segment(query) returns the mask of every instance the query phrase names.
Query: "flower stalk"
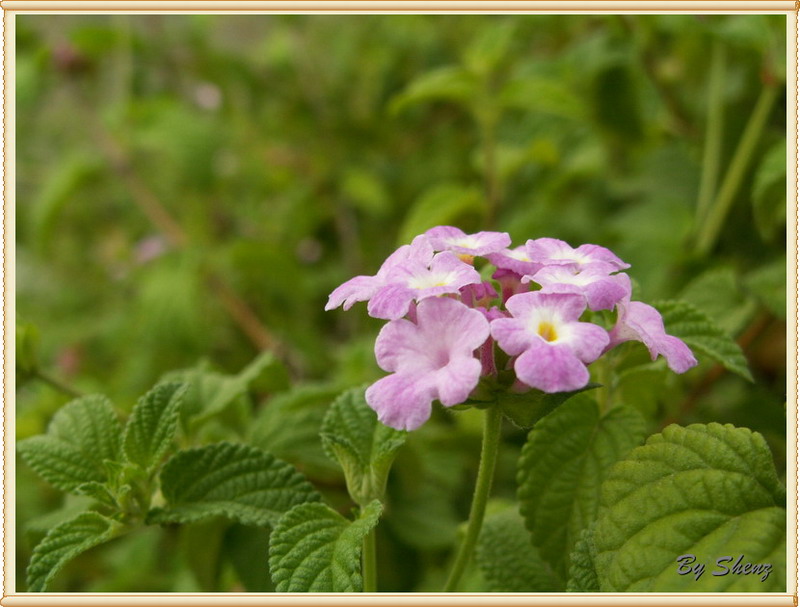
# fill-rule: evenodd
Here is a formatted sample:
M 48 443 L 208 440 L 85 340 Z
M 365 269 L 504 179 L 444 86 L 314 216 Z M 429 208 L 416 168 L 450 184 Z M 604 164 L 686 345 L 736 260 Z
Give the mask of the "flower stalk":
M 363 539 L 362 554 L 362 568 L 363 592 L 368 593 L 373 593 L 377 592 L 376 542 L 376 531 L 373 527 Z
M 498 405 L 488 407 L 485 411 L 484 426 L 479 468 L 466 532 L 443 592 L 454 592 L 472 555 L 481 529 L 492 484 L 499 446 L 502 423 L 502 411 Z

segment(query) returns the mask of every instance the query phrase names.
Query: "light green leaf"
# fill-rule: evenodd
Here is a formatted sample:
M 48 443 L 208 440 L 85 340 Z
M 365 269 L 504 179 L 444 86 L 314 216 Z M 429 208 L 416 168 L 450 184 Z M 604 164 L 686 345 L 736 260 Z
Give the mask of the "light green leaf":
M 425 73 L 412 82 L 401 92 L 392 99 L 389 106 L 390 114 L 397 115 L 409 106 L 428 101 L 439 100 L 456 102 L 466 106 L 474 99 L 479 89 L 478 79 L 466 69 L 458 66 L 446 66 Z
M 452 183 L 445 183 L 434 186 L 426 191 L 414 201 L 406 216 L 400 231 L 399 238 L 400 243 L 407 243 L 412 241 L 414 237 L 437 225 L 456 225 L 465 215 L 482 216 L 485 212 L 484 199 L 479 189 L 475 187 L 467 187 Z
M 546 393 L 536 389 L 532 389 L 527 392 L 518 394 L 506 391 L 496 393 L 497 402 L 506 417 L 519 427 L 525 429 L 531 428 L 540 420 L 564 402 L 579 393 L 599 387 L 599 384 L 589 383 L 584 388 L 572 392 Z
M 171 382 L 157 385 L 139 400 L 134 407 L 125 429 L 124 446 L 125 453 L 129 461 L 138 465 L 148 472 L 153 471 L 170 448 L 177 428 L 179 411 L 186 388 L 184 384 Z
M 264 526 L 274 524 L 282 514 L 297 504 L 319 500 L 320 496 L 297 470 L 266 452 L 250 445 L 222 443 L 180 451 L 165 463 L 160 476 L 162 492 L 167 505 L 149 512 L 148 520 L 153 523 L 190 522 L 214 516 L 225 516 L 245 524 Z
M 349 493 L 356 502 L 363 506 L 375 499 L 383 499 L 388 473 L 397 451 L 404 444 L 407 433 L 390 428 L 379 422 L 376 414 L 367 404 L 364 396 L 365 386 L 348 390 L 339 396 L 330 407 L 324 419 L 320 434 L 325 452 L 333 459 L 340 463 L 344 471 Z
M 531 536 L 533 544 L 539 548 L 542 558 L 551 565 L 563 584 L 570 566 L 569 556 L 581 531 L 594 521 L 600 505 L 600 487 L 607 470 L 621 457 L 642 440 L 645 432 L 643 420 L 636 410 L 628 407 L 615 407 L 601 417 L 596 402 L 585 396 L 577 396 L 562 405 L 538 423 L 531 432 L 521 454 L 518 467 L 518 494 L 521 512 Z
M 95 512 L 85 512 L 73 519 L 52 528 L 34 550 L 27 571 L 28 590 L 32 592 L 43 592 L 52 579 L 67 562 L 89 549 L 107 541 L 119 535 L 125 530 L 125 526 Z
M 785 490 L 779 481 L 768 446 L 761 435 L 748 429 L 713 423 L 667 427 L 613 467 L 602 487 L 602 505 L 593 536 L 597 550 L 596 565 L 601 591 L 662 592 L 708 591 L 748 592 L 786 592 L 785 536 L 786 532 Z M 758 575 L 720 575 L 717 559 L 732 555 L 734 563 L 740 554 L 745 562 L 771 565 L 771 571 L 763 583 Z M 696 580 L 693 574 L 679 575 L 677 558 L 692 554 L 698 563 L 705 564 L 705 573 Z
M 748 380 L 753 381 L 746 359 L 739 345 L 722 329 L 707 316 L 692 305 L 684 301 L 669 300 L 653 303 L 654 307 L 661 312 L 666 332 L 683 340 L 695 353 L 700 352 L 710 357 L 721 364 L 727 369 Z
M 594 544 L 594 524 L 581 532 L 570 558 L 571 563 L 566 590 L 568 592 L 599 592 L 600 589 L 594 562 L 596 551 Z
M 482 29 L 476 37 L 466 46 L 463 56 L 463 62 L 469 71 L 483 78 L 496 69 L 509 52 L 517 28 L 518 22 L 514 20 L 498 21 L 490 26 Z
M 504 85 L 500 93 L 500 101 L 504 107 L 559 116 L 576 120 L 586 120 L 588 116 L 588 111 L 585 103 L 581 97 L 566 87 L 564 83 L 552 78 L 537 76 L 529 76 L 511 80 Z
M 273 581 L 278 592 L 358 592 L 362 590 L 361 565 L 360 557 L 363 539 L 377 523 L 382 510 L 381 503 L 376 500 L 365 507 L 357 520 L 351 522 L 327 506 L 320 503 L 299 505 L 285 514 L 276 525 L 270 538 L 269 565 Z
M 476 561 L 492 592 L 555 592 L 560 588 L 548 564 L 543 561 L 537 549 L 532 545 L 523 520 L 513 505 L 485 517 L 476 548 Z
M 50 422 L 47 434 L 32 437 L 19 442 L 18 448 L 22 457 L 37 473 L 54 486 L 62 490 L 75 493 L 79 485 L 88 482 L 103 482 L 108 479 L 104 460 L 114 460 L 119 457 L 122 431 L 121 425 L 109 400 L 99 395 L 91 395 L 74 400 L 60 409 Z

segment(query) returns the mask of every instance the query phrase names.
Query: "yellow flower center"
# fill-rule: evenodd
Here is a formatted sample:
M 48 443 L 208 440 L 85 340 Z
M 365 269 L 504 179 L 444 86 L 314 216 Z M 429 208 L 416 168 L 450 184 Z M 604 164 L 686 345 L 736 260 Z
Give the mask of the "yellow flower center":
M 552 323 L 545 321 L 540 321 L 538 328 L 538 333 L 544 340 L 548 342 L 552 342 L 558 339 L 558 336 L 555 328 Z

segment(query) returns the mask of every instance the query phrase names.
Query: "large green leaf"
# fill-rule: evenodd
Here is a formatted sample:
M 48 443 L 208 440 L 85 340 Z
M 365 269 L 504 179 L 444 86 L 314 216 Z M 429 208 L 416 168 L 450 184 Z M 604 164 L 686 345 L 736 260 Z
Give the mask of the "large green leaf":
M 321 431 L 322 444 L 329 456 L 340 463 L 344 471 L 349 493 L 358 504 L 365 505 L 375 499 L 382 499 L 389 470 L 397 451 L 405 443 L 406 432 L 395 430 L 379 422 L 376 414 L 367 404 L 364 395 L 365 387 L 349 389 L 336 399 L 330 407 L 324 419 Z
M 585 396 L 577 396 L 562 405 L 538 423 L 531 432 L 521 454 L 518 469 L 519 499 L 522 513 L 534 545 L 538 547 L 544 560 L 549 563 L 564 584 L 569 568 L 569 556 L 581 531 L 594 521 L 600 505 L 600 487 L 607 470 L 620 458 L 644 438 L 644 424 L 640 414 L 630 407 L 616 407 L 601 416 L 596 402 Z
M 722 329 L 711 319 L 692 305 L 684 301 L 669 300 L 658 302 L 653 304 L 662 314 L 666 332 L 683 340 L 689 347 L 710 357 L 721 364 L 727 369 L 750 381 L 753 381 L 746 359 L 739 345 Z
M 786 529 L 785 490 L 779 481 L 768 446 L 761 435 L 748 429 L 714 423 L 667 427 L 613 467 L 602 487 L 602 505 L 593 537 L 597 550 L 596 567 L 601 590 L 642 592 L 751 591 L 786 592 L 785 534 Z M 763 574 L 723 574 L 726 570 L 716 564 L 718 559 L 732 556 L 732 561 L 722 563 L 730 570 L 740 555 L 743 563 L 770 564 L 771 570 L 763 582 Z M 680 557 L 705 565 L 705 572 L 698 577 L 694 574 L 679 574 Z
M 543 561 L 538 551 L 531 543 L 523 521 L 515 506 L 511 505 L 499 511 L 486 515 L 476 548 L 476 560 L 492 592 L 553 592 L 559 589 L 556 579 L 548 564 Z
M 76 492 L 81 484 L 89 482 L 102 482 L 107 480 L 107 471 L 103 461 L 119 459 L 122 428 L 112 405 L 104 396 L 92 395 L 77 399 L 67 404 L 56 413 L 48 427 L 48 434 L 32 437 L 19 442 L 18 448 L 22 457 L 37 473 L 54 486 L 65 491 Z
M 270 538 L 269 565 L 273 581 L 278 592 L 359 592 L 362 588 L 360 560 L 363 539 L 377 523 L 382 510 L 381 504 L 376 499 L 365 507 L 357 520 L 351 522 L 327 506 L 320 503 L 299 505 L 285 514 L 276 525 Z
M 165 463 L 160 476 L 162 492 L 167 506 L 152 510 L 148 520 L 155 523 L 186 523 L 213 516 L 225 516 L 245 524 L 258 525 L 273 525 L 282 514 L 297 504 L 319 500 L 320 496 L 305 478 L 290 465 L 255 447 L 226 442 L 185 450 L 177 453 Z
M 149 472 L 156 468 L 171 446 L 177 428 L 179 411 L 186 388 L 184 384 L 171 382 L 157 385 L 139 400 L 134 407 L 125 429 L 124 446 L 125 453 L 129 461 L 138 465 Z
M 105 542 L 119 535 L 125 530 L 125 526 L 95 512 L 85 512 L 73 519 L 52 528 L 34 550 L 27 571 L 28 590 L 32 592 L 43 592 L 52 579 L 66 563 L 88 549 Z

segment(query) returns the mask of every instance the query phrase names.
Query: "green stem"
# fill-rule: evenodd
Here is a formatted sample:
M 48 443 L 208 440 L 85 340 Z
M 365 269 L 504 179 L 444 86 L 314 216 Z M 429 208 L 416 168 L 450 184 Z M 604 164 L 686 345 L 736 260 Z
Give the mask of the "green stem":
M 480 532 L 492 483 L 500 439 L 500 434 L 502 422 L 502 412 L 499 406 L 495 405 L 486 408 L 485 413 L 483 439 L 479 466 L 475 489 L 466 533 L 457 555 L 443 592 L 454 592 L 466 567 L 472 554 Z
M 723 92 L 725 83 L 726 61 L 726 55 L 725 46 L 718 41 L 713 47 L 708 96 L 707 117 L 701 178 L 696 213 L 696 226 L 701 226 L 706 218 L 712 203 L 718 177 L 721 160 L 721 152 L 723 136 L 724 112 Z
M 755 150 L 756 145 L 761 136 L 778 93 L 779 87 L 774 84 L 765 84 L 758 99 L 721 186 L 719 192 L 698 236 L 695 252 L 700 256 L 707 254 L 715 244 Z
M 362 551 L 362 566 L 363 592 L 368 593 L 373 593 L 377 592 L 376 550 L 375 527 L 364 537 Z
M 37 370 L 35 373 L 37 378 L 59 391 L 73 398 L 78 398 L 84 395 L 83 394 L 43 371 Z

